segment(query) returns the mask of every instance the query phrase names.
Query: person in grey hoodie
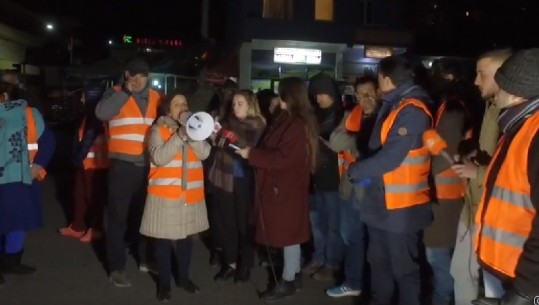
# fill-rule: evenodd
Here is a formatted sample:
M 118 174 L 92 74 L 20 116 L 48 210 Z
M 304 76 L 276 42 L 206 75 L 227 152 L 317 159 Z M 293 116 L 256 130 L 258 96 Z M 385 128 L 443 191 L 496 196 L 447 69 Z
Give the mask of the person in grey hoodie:
M 125 81 L 121 86 L 117 86 L 105 92 L 103 99 L 99 102 L 96 108 L 96 115 L 100 120 L 108 122 L 109 132 L 109 192 L 107 216 L 106 245 L 110 280 L 116 287 L 127 287 L 132 286 L 124 271 L 126 259 L 124 235 L 132 230 L 130 241 L 138 245 L 139 267 L 143 272 L 149 270 L 145 264 L 146 254 L 146 243 L 139 239 L 139 231 L 146 194 L 146 187 L 149 165 L 146 144 L 150 128 L 157 115 L 157 110 L 161 95 L 149 87 L 149 66 L 144 60 L 134 59 L 128 63 L 125 73 Z

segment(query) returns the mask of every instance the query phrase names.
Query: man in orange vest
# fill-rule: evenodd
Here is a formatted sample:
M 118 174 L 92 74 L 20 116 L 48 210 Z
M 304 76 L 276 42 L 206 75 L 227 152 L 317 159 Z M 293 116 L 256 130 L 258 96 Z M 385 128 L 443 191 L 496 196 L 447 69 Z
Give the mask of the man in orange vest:
M 475 217 L 476 229 L 474 244 L 479 263 L 483 270 L 485 297 L 473 302 L 475 304 L 497 304 L 508 305 L 533 304 L 539 295 L 539 218 L 537 214 L 539 207 L 539 119 L 539 49 L 530 49 L 517 52 L 504 63 L 496 73 L 495 79 L 500 89 L 494 102 L 501 110 L 498 122 L 502 136 L 487 170 L 482 198 Z
M 96 107 L 96 115 L 100 120 L 108 122 L 109 134 L 108 144 L 109 154 L 109 193 L 106 226 L 106 244 L 110 281 L 117 287 L 129 287 L 131 283 L 125 274 L 124 269 L 126 260 L 124 236 L 128 228 L 137 241 L 139 236 L 138 232 L 145 200 L 146 187 L 149 164 L 146 141 L 151 126 L 157 115 L 157 110 L 160 100 L 160 94 L 149 87 L 149 66 L 144 60 L 135 59 L 128 63 L 125 73 L 125 83 L 121 86 L 114 87 L 105 93 L 103 98 Z M 148 267 L 145 265 L 146 253 L 146 242 L 138 242 L 139 269 L 146 271 Z
M 422 144 L 422 133 L 430 128 L 432 119 L 427 105 L 431 101 L 423 89 L 414 84 L 411 65 L 405 58 L 398 56 L 383 58 L 379 64 L 378 77 L 380 89 L 383 95 L 381 105 L 373 131 L 369 141 L 369 148 L 366 157 L 350 165 L 348 176 L 355 184 L 364 188 L 364 196 L 360 202 L 361 220 L 368 226 L 369 242 L 367 258 L 372 268 L 371 281 L 375 305 L 392 305 L 394 294 L 399 291 L 399 305 L 420 305 L 420 267 L 418 263 L 421 243 L 421 231 L 431 223 L 432 217 L 428 179 L 430 168 L 430 159 L 428 150 Z

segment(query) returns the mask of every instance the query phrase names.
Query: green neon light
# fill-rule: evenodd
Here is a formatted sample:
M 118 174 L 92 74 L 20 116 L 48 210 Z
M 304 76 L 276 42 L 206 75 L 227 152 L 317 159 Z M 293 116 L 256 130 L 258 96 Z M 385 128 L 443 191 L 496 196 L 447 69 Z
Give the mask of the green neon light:
M 123 38 L 123 42 L 127 44 L 133 44 L 133 36 L 128 35 L 124 35 Z

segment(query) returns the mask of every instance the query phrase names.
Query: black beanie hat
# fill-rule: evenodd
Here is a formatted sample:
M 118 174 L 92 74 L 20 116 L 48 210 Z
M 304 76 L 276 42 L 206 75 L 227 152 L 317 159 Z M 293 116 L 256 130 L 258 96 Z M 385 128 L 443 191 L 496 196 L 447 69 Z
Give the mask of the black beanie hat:
M 145 76 L 149 75 L 150 68 L 148 64 L 144 59 L 138 58 L 134 58 L 127 64 L 126 69 L 129 73 L 133 76 L 137 74 L 141 74 Z
M 519 51 L 509 58 L 498 70 L 495 75 L 495 80 L 499 87 L 501 89 L 517 97 L 528 98 L 539 96 L 539 48 L 538 48 Z

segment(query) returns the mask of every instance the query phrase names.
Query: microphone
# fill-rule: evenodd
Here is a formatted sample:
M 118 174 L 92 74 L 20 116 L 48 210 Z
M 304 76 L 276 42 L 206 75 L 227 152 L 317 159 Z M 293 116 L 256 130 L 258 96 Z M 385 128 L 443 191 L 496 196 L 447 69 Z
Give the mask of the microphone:
M 446 150 L 447 146 L 446 141 L 442 138 L 440 136 L 435 130 L 429 129 L 423 133 L 423 142 L 431 154 L 435 156 L 440 156 L 444 158 L 448 162 L 452 165 L 456 164 L 455 160 L 451 156 Z

